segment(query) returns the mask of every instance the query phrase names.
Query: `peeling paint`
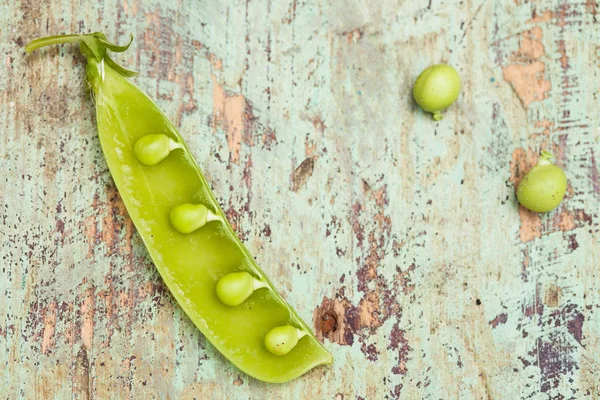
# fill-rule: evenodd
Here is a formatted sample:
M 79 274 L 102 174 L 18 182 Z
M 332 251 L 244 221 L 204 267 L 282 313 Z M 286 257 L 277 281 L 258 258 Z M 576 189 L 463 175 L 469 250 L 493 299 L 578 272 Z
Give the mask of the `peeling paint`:
M 553 17 L 553 13 L 551 10 L 547 10 L 540 14 L 536 13 L 536 9 L 534 9 L 534 12 L 531 19 L 527 20 L 526 23 L 532 24 L 545 23 L 550 21 Z
M 313 174 L 315 161 L 313 157 L 309 157 L 304 160 L 293 172 L 291 178 L 291 190 L 296 192 L 305 185 L 311 175 Z
M 502 67 L 504 79 L 510 83 L 524 106 L 527 107 L 533 102 L 545 99 L 547 94 L 552 88 L 550 81 L 545 78 L 546 65 L 540 59 L 545 55 L 545 49 L 542 41 L 543 37 L 543 33 L 541 27 L 536 27 L 532 29 L 524 32 L 520 36 L 519 48 L 511 57 L 511 63 Z
M 347 3 L 221 1 L 198 7 L 191 3 L 130 0 L 113 5 L 18 1 L 1 9 L 7 23 L 0 27 L 3 72 L 0 76 L 0 130 L 1 190 L 0 229 L 0 340 L 5 346 L 0 355 L 2 396 L 9 398 L 309 398 L 313 399 L 598 398 L 599 309 L 597 273 L 600 197 L 600 172 L 595 155 L 599 141 L 593 88 L 599 87 L 597 2 L 539 1 L 430 3 L 354 0 Z M 133 81 L 150 95 L 180 129 L 235 230 L 290 304 L 311 323 L 336 360 L 284 385 L 266 385 L 243 374 L 220 356 L 186 317 L 161 280 L 131 222 L 107 170 L 96 135 L 92 103 L 83 87 L 83 61 L 73 46 L 52 47 L 27 56 L 20 48 L 33 37 L 64 32 L 86 32 L 101 29 L 121 44 L 132 31 L 136 41 L 117 61 L 141 72 Z M 569 178 L 568 194 L 558 209 L 538 215 L 519 207 L 514 193 L 521 178 L 536 162 L 539 149 L 550 149 Z M 414 106 L 409 88 L 422 68 L 438 61 L 456 66 L 464 86 L 460 98 L 437 124 Z
M 213 86 L 213 100 L 214 104 L 212 122 L 213 131 L 216 132 L 219 127 L 225 131 L 231 162 L 238 164 L 240 159 L 240 151 L 246 128 L 251 116 L 246 99 L 241 95 L 228 93 L 222 86 L 218 84 L 216 76 L 212 74 Z
M 506 313 L 502 313 L 498 315 L 495 318 L 489 322 L 489 326 L 490 324 L 492 328 L 496 328 L 497 326 L 502 324 L 506 324 L 508 317 Z
M 560 305 L 561 301 L 562 292 L 561 288 L 555 285 L 551 285 L 547 288 L 546 293 L 544 299 L 544 304 L 545 304 L 550 307 L 557 307 Z
M 44 316 L 43 324 L 44 326 L 43 330 L 42 347 L 42 353 L 46 354 L 54 347 L 55 341 L 54 337 L 55 333 L 57 318 L 57 306 L 56 302 L 52 302 L 46 310 L 45 309 Z

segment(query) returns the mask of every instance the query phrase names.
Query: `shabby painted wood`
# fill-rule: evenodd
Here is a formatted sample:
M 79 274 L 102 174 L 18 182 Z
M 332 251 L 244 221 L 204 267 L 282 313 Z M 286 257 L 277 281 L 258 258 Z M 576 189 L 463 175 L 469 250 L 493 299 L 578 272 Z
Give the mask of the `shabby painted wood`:
M 595 399 L 600 391 L 600 248 L 598 244 L 600 195 L 598 91 L 600 58 L 599 6 L 595 0 L 409 1 L 238 0 L 210 1 L 106 0 L 101 2 L 0 0 L 0 161 L 2 166 L 0 224 L 0 395 L 8 399 L 225 399 L 381 399 L 385 398 L 464 399 Z M 55 47 L 26 57 L 22 46 L 31 39 L 50 34 L 99 31 L 123 42 L 130 31 L 137 37 L 131 49 L 118 60 L 142 73 L 133 80 L 153 97 L 179 127 L 237 232 L 286 298 L 335 355 L 335 363 L 284 385 L 268 385 L 247 377 L 219 355 L 189 321 L 167 291 L 149 259 L 111 179 L 97 139 L 92 104 L 83 86 L 83 61 L 73 47 Z M 514 186 L 535 161 L 540 147 L 553 151 L 569 177 L 569 194 L 558 210 L 541 216 L 517 207 Z M 463 93 L 438 124 L 414 106 L 410 90 L 416 75 L 427 66 L 441 61 L 455 65 L 463 79 Z

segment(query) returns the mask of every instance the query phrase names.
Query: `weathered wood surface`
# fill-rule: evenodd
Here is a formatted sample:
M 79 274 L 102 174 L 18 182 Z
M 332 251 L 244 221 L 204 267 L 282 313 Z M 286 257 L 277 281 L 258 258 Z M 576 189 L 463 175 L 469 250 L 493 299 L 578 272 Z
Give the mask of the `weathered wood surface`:
M 464 399 L 595 399 L 600 391 L 600 247 L 598 243 L 600 193 L 598 100 L 600 53 L 599 8 L 596 0 L 408 1 L 241 0 L 207 1 L 109 0 L 96 2 L 21 0 L 0 0 L 0 141 L 1 151 L 0 394 L 7 399 L 125 398 L 136 399 L 246 398 L 377 399 L 387 398 Z M 75 48 L 66 46 L 26 56 L 21 45 L 44 34 L 99 31 L 123 42 L 130 31 L 137 37 L 130 51 L 118 59 L 142 74 L 133 80 L 153 97 L 179 127 L 237 231 L 285 297 L 313 327 L 335 356 L 335 363 L 287 384 L 268 385 L 246 377 L 216 352 L 180 310 L 157 275 L 115 189 L 100 150 L 91 102 L 83 87 L 83 63 Z M 540 217 L 517 207 L 513 188 L 542 147 L 553 151 L 569 177 L 568 197 L 556 211 Z M 422 68 L 442 61 L 456 66 L 464 82 L 461 97 L 438 124 L 415 107 L 410 86 Z

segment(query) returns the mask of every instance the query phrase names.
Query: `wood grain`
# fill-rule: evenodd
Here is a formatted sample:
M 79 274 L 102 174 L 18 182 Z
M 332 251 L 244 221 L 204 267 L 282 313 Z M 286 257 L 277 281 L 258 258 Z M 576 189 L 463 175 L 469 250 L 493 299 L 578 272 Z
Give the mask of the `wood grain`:
M 0 183 L 0 395 L 8 399 L 247 399 L 415 399 L 591 399 L 600 397 L 600 247 L 598 243 L 600 194 L 598 91 L 600 84 L 600 25 L 596 0 L 485 0 L 209 1 L 107 0 L 100 2 L 21 0 L 0 0 L 0 160 L 3 173 Z M 131 31 L 136 37 L 131 49 L 117 60 L 141 73 L 134 81 L 163 107 L 187 141 L 233 226 L 279 289 L 334 354 L 335 363 L 284 385 L 268 385 L 246 377 L 216 352 L 180 310 L 158 276 L 113 184 L 98 143 L 92 105 L 84 86 L 84 63 L 74 47 L 55 47 L 26 56 L 22 45 L 34 38 L 51 34 L 100 31 L 123 43 Z M 569 193 L 557 211 L 541 216 L 517 207 L 514 188 L 542 149 L 551 150 L 569 177 Z M 417 108 L 411 98 L 412 83 L 423 68 L 442 61 L 456 67 L 464 83 L 459 99 L 438 123 Z

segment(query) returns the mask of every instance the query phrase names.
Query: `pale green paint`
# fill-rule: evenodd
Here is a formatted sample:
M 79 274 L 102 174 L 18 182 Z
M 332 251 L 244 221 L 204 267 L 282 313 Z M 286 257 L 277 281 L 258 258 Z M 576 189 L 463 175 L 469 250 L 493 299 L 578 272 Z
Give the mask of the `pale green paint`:
M 544 398 L 598 396 L 600 249 L 598 245 L 599 173 L 594 157 L 600 155 L 597 104 L 599 31 L 594 1 L 432 1 L 430 9 L 426 1 L 198 1 L 10 2 L 0 2 L 0 161 L 3 169 L 0 244 L 0 387 L 7 398 L 244 398 L 381 399 L 400 385 L 403 398 Z M 128 53 L 117 60 L 141 73 L 134 81 L 154 98 L 176 125 L 207 176 L 223 209 L 239 215 L 235 222 L 244 241 L 287 300 L 307 322 L 325 297 L 334 299 L 341 287 L 352 308 L 367 301 L 356 272 L 373 262 L 378 277 L 362 287 L 374 296 L 384 288 L 394 295 L 376 300 L 379 311 L 358 320 L 374 328 L 357 328 L 352 347 L 324 340 L 336 363 L 285 385 L 269 385 L 247 378 L 209 346 L 164 288 L 118 199 L 99 146 L 91 102 L 82 89 L 84 65 L 71 46 L 26 57 L 21 45 L 33 38 L 52 34 L 98 30 L 124 43 L 130 31 L 137 37 Z M 523 226 L 510 180 L 512 153 L 519 148 L 536 150 L 546 143 L 555 144 L 572 189 L 559 211 L 541 218 L 540 233 Z M 425 67 L 442 62 L 455 66 L 463 82 L 462 94 L 438 124 L 415 106 L 411 98 L 412 82 Z M 223 122 L 211 128 L 215 83 L 252 103 L 253 124 L 239 148 L 239 163 L 232 163 Z M 546 67 L 540 76 L 552 84 L 546 99 L 523 106 L 516 89 L 504 79 L 503 68 L 540 62 Z M 540 26 L 544 54 L 535 60 L 518 55 L 524 32 Z M 313 173 L 300 188 L 290 182 L 296 167 L 312 156 Z M 395 326 L 404 331 L 408 348 L 404 361 L 389 343 Z M 379 327 L 372 319 L 383 313 L 385 302 L 399 310 Z M 379 360 L 370 362 L 360 348 L 375 345 Z M 573 333 L 580 314 L 582 319 L 581 343 Z M 549 136 L 539 135 L 544 129 L 538 121 L 549 121 Z M 527 22 L 549 10 L 547 21 Z M 543 355 L 548 346 L 556 349 L 553 357 Z

